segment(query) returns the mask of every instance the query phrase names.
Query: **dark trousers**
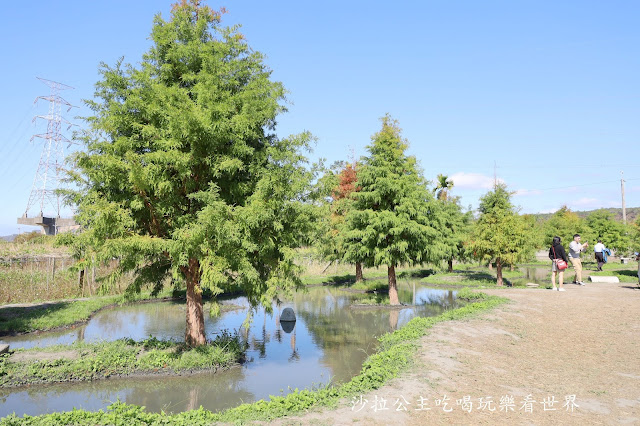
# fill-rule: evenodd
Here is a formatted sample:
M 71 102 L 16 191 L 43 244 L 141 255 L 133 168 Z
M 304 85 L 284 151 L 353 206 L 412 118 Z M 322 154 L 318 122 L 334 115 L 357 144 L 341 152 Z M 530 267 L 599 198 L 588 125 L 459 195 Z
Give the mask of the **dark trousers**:
M 598 271 L 602 271 L 602 267 L 604 264 L 605 263 L 603 253 L 601 252 L 595 252 L 595 256 L 597 263 L 598 267 Z

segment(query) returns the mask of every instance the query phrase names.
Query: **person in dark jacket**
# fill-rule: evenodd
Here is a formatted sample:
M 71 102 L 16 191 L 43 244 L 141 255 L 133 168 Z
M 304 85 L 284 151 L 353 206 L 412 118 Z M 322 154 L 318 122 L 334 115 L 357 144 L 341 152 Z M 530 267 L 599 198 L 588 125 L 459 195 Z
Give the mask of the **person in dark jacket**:
M 556 235 L 553 239 L 551 248 L 549 250 L 549 257 L 552 261 L 552 269 L 551 282 L 553 287 L 552 290 L 556 291 L 566 291 L 563 287 L 563 280 L 564 270 L 560 270 L 557 265 L 557 261 L 561 259 L 568 263 L 567 255 L 561 243 L 561 238 Z M 556 287 L 556 272 L 558 276 L 558 287 Z

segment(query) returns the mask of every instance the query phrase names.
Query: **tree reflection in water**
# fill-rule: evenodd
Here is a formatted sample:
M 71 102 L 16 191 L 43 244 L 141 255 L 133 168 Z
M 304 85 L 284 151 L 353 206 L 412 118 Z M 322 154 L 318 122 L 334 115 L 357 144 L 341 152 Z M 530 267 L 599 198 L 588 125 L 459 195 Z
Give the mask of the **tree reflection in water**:
M 297 361 L 301 358 L 297 350 L 296 343 L 296 330 L 294 325 L 294 329 L 291 335 L 290 341 L 290 345 L 292 352 L 289 358 L 289 361 Z
M 391 332 L 397 329 L 399 316 L 399 310 L 397 309 L 391 309 L 389 313 L 389 324 L 390 330 Z
M 279 389 L 296 388 L 307 388 L 330 379 L 335 382 L 344 382 L 359 373 L 364 359 L 375 352 L 378 336 L 403 326 L 414 316 L 436 315 L 456 305 L 454 291 L 432 290 L 415 283 L 408 283 L 399 287 L 400 300 L 409 306 L 398 309 L 354 309 L 350 307 L 353 302 L 368 295 L 324 287 L 311 288 L 306 292 L 293 295 L 293 299 L 279 306 L 273 305 L 274 314 L 262 310 L 263 320 L 246 327 L 245 318 L 253 314 L 241 297 L 229 301 L 239 306 L 244 303 L 245 309 L 225 312 L 219 317 L 208 319 L 207 330 L 210 337 L 226 330 L 236 330 L 243 341 L 250 343 L 247 353 L 248 362 L 242 366 L 213 374 L 205 373 L 192 376 L 165 376 L 125 380 L 113 379 L 95 382 L 41 386 L 1 394 L 0 413 L 4 409 L 34 415 L 45 412 L 69 410 L 74 406 L 92 410 L 102 409 L 115 400 L 146 406 L 151 411 L 178 412 L 201 406 L 208 409 L 218 410 L 278 394 Z M 134 324 L 133 333 L 155 331 L 154 337 L 163 338 L 184 334 L 184 310 L 172 304 L 159 304 L 155 306 L 124 307 L 120 316 L 118 309 L 108 314 L 116 323 L 104 318 L 72 331 L 73 338 L 90 340 L 99 335 L 121 338 L 112 328 L 126 327 L 124 317 L 130 314 Z M 287 334 L 279 314 L 284 306 L 295 310 L 297 319 Z M 410 306 L 415 299 L 419 306 Z
M 251 338 L 252 346 L 251 344 L 252 349 L 257 350 L 260 358 L 266 358 L 266 349 L 268 344 L 271 340 L 271 334 L 267 330 L 267 325 L 266 320 L 267 316 L 266 309 L 263 308 L 263 323 L 261 331 L 261 335 L 259 339 L 254 334 Z

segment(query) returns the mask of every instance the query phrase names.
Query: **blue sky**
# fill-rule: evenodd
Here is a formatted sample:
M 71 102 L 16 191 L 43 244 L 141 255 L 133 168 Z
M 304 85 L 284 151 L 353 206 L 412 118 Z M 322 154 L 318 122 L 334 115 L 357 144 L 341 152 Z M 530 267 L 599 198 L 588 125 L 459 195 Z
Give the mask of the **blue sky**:
M 372 134 L 380 128 L 379 118 L 387 112 L 397 119 L 410 144 L 409 153 L 417 157 L 428 180 L 441 173 L 454 179 L 453 195 L 461 196 L 463 205 L 477 207 L 478 199 L 492 186 L 494 173 L 516 194 L 512 199 L 524 213 L 553 212 L 565 204 L 575 211 L 621 206 L 620 171 L 624 171 L 627 207 L 640 207 L 640 26 L 640 1 L 457 1 L 453 0 L 381 2 L 375 1 L 274 2 L 229 0 L 207 4 L 228 9 L 223 22 L 229 25 L 239 23 L 252 48 L 265 54 L 274 79 L 282 81 L 289 92 L 289 112 L 279 118 L 278 132 L 282 137 L 308 129 L 319 139 L 312 158 L 325 157 L 329 163 L 365 155 Z M 0 106 L 0 236 L 17 232 L 16 218 L 24 213 L 44 141 L 30 137 L 44 131 L 43 120 L 33 126 L 31 118 L 47 113 L 47 102 L 33 103 L 37 96 L 48 95 L 50 89 L 35 77 L 61 82 L 76 88 L 60 93 L 70 103 L 81 107 L 65 115 L 69 119 L 86 113 L 81 100 L 92 98 L 99 62 L 114 64 L 119 57 L 135 65 L 150 45 L 148 38 L 156 12 L 168 19 L 171 2 L 154 0 L 64 1 L 10 2 L 4 5 L 1 20 L 3 101 Z

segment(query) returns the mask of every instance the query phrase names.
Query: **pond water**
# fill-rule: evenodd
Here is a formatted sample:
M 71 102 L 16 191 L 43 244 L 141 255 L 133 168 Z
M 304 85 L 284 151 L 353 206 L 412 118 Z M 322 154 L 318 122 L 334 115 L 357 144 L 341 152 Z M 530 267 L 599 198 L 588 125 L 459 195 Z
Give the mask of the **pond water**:
M 200 407 L 216 411 L 276 395 L 284 395 L 296 388 L 300 389 L 347 381 L 359 372 L 363 361 L 376 350 L 377 336 L 401 327 L 415 316 L 434 316 L 458 306 L 454 291 L 429 288 L 405 281 L 399 284 L 399 299 L 408 306 L 397 310 L 349 307 L 357 299 L 370 296 L 327 287 L 314 287 L 275 307 L 270 315 L 260 308 L 255 314 L 246 335 L 249 345 L 246 364 L 220 372 L 183 376 L 112 379 L 92 382 L 43 385 L 0 390 L 0 418 L 12 413 L 34 415 L 78 408 L 89 410 L 103 409 L 116 400 L 146 406 L 149 411 L 179 412 Z M 62 343 L 69 344 L 78 340 L 87 342 L 130 337 L 138 341 L 151 336 L 161 339 L 183 340 L 185 324 L 185 303 L 164 302 L 160 303 L 142 303 L 101 311 L 83 326 L 64 332 L 19 336 L 0 340 L 13 348 L 43 346 Z M 234 298 L 222 302 L 242 307 L 226 312 L 217 318 L 206 317 L 206 329 L 209 340 L 224 330 L 240 330 L 248 311 L 246 298 Z M 279 321 L 279 315 L 285 307 L 290 307 L 296 312 L 297 320 L 293 329 L 285 331 Z
M 546 284 L 550 283 L 551 264 L 548 266 L 528 266 L 520 267 L 519 270 L 521 271 L 528 282 L 533 282 L 539 284 Z

